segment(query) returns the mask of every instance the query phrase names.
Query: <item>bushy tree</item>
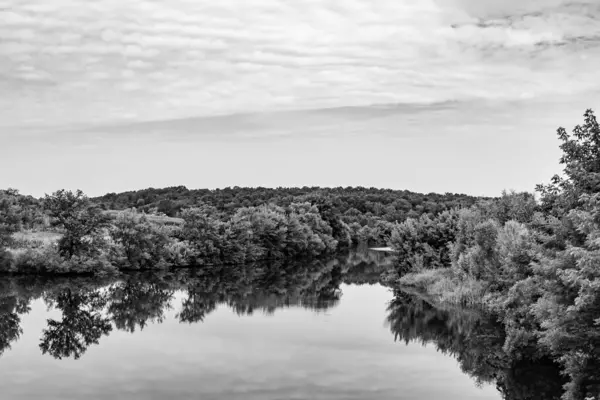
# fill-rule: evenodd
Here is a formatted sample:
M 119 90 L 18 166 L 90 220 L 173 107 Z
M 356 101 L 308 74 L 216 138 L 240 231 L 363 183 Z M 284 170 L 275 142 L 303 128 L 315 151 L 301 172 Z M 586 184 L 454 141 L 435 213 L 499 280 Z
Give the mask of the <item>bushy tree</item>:
M 240 264 L 252 262 L 260 260 L 264 255 L 264 250 L 255 239 L 251 223 L 245 216 L 236 213 L 230 220 L 226 222 L 223 233 L 222 250 L 226 263 Z
M 283 208 L 270 204 L 258 207 L 240 208 L 236 214 L 238 220 L 247 221 L 252 232 L 253 241 L 259 249 L 260 259 L 276 259 L 284 257 L 287 244 L 288 234 L 288 219 Z
M 568 217 L 574 224 L 579 233 L 585 237 L 584 244 L 571 244 L 544 268 L 543 284 L 546 289 L 539 300 L 531 307 L 543 330 L 540 334 L 540 341 L 562 360 L 571 379 L 567 394 L 569 399 L 577 399 L 590 389 L 585 387 L 592 381 L 600 381 L 600 355 L 597 351 L 600 345 L 600 192 L 593 195 L 583 194 L 579 200 L 579 206 L 569 212 Z M 596 385 L 596 394 L 600 392 L 600 385 Z M 590 371 L 596 371 L 594 376 Z
M 333 239 L 337 240 L 339 248 L 344 248 L 350 246 L 352 243 L 349 226 L 343 221 L 338 205 L 340 198 L 336 196 L 326 196 L 320 193 L 315 193 L 304 196 L 299 199 L 302 202 L 308 202 L 316 206 L 317 206 L 322 219 L 331 227 Z
M 113 224 L 110 230 L 110 234 L 116 245 L 111 249 L 112 261 L 122 268 L 137 269 L 155 269 L 164 268 L 168 263 L 168 254 L 167 250 L 171 240 L 165 227 L 151 223 L 145 216 L 131 211 L 126 211 L 119 214 Z
M 495 199 L 482 201 L 473 206 L 482 211 L 487 217 L 495 219 L 502 225 L 509 221 L 514 221 L 522 223 L 527 223 L 531 222 L 538 207 L 535 197 L 532 193 L 509 191 L 504 190 L 499 198 Z
M 564 216 L 572 209 L 582 204 L 581 195 L 586 194 L 593 194 L 600 191 L 600 127 L 592 109 L 587 109 L 584 115 L 584 124 L 575 126 L 571 135 L 561 126 L 556 133 L 561 143 L 560 147 L 563 152 L 560 162 L 564 167 L 563 176 L 555 175 L 550 185 L 537 185 L 537 189 L 541 194 L 542 206 L 546 212 L 559 216 Z
M 0 190 L 0 252 L 12 243 L 12 239 L 11 235 L 19 230 L 21 226 L 21 223 L 18 204 L 17 201 L 18 191 L 11 189 L 6 190 Z
M 499 231 L 496 240 L 495 252 L 496 252 L 499 269 L 496 273 L 493 280 L 497 283 L 500 289 L 505 289 L 509 288 L 517 282 L 532 276 L 533 272 L 532 263 L 538 262 L 540 258 L 541 250 L 530 230 L 523 224 L 512 220 L 506 223 Z
M 417 219 L 410 218 L 399 224 L 393 229 L 389 243 L 396 252 L 397 265 L 397 271 L 400 275 L 410 272 L 418 271 L 424 268 L 431 268 L 450 267 L 450 246 L 455 240 L 459 215 L 457 210 L 446 211 L 431 219 L 428 215 L 423 215 Z
M 306 202 L 302 203 L 292 203 L 289 207 L 290 214 L 290 219 L 296 219 L 298 227 L 295 229 L 303 232 L 298 248 L 302 250 L 297 253 L 315 256 L 321 254 L 331 252 L 337 249 L 338 243 L 333 236 L 333 229 L 322 217 L 317 206 Z
M 188 261 L 190 265 L 203 265 L 217 263 L 221 261 L 224 236 L 223 233 L 225 226 L 224 222 L 219 218 L 219 214 L 214 207 L 203 205 L 204 206 L 187 209 L 183 211 L 181 216 L 184 221 L 183 227 L 177 236 L 187 245 L 189 258 Z
M 68 260 L 76 256 L 86 256 L 93 257 L 98 256 L 104 245 L 104 229 L 108 227 L 109 218 L 79 190 L 74 193 L 66 190 L 60 190 L 50 195 L 45 195 L 44 205 L 53 220 L 53 224 L 63 229 L 63 235 L 58 243 L 60 254 Z

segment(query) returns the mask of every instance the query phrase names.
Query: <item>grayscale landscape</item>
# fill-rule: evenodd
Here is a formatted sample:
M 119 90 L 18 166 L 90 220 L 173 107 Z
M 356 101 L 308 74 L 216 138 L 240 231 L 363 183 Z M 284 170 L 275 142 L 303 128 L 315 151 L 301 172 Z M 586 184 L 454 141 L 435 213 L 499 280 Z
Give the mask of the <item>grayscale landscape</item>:
M 596 0 L 135 0 L 0 0 L 0 399 L 5 400 L 203 399 L 214 400 L 390 400 L 395 399 L 600 400 L 600 127 L 596 115 L 600 101 L 600 3 Z

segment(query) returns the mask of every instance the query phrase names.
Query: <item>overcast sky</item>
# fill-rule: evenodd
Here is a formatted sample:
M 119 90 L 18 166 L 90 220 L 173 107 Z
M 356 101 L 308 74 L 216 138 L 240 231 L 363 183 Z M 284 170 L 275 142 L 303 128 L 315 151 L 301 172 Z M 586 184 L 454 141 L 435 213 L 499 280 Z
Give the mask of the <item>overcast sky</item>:
M 80 188 L 92 195 L 140 188 L 185 185 L 191 188 L 237 186 L 378 186 L 426 192 L 456 192 L 495 195 L 504 189 L 530 190 L 559 170 L 556 127 L 571 128 L 582 121 L 584 109 L 600 107 L 600 3 L 596 0 L 203 0 L 0 0 L 0 187 L 15 187 L 37 196 L 61 188 Z

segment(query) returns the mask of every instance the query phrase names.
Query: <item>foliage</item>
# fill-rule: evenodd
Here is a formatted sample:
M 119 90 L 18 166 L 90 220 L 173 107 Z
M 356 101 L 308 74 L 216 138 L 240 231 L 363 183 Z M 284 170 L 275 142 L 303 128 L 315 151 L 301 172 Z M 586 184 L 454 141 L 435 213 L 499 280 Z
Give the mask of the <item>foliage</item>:
M 148 269 L 163 268 L 167 265 L 169 256 L 167 249 L 171 239 L 166 228 L 162 226 L 153 224 L 144 216 L 131 211 L 125 211 L 120 214 L 113 223 L 110 230 L 110 235 L 115 244 L 110 250 L 112 262 L 121 269 Z
M 490 200 L 482 200 L 476 203 L 474 207 L 487 217 L 496 220 L 500 225 L 504 225 L 507 221 L 514 221 L 522 223 L 528 223 L 532 221 L 535 213 L 539 208 L 533 193 L 509 191 L 504 190 L 499 198 Z
M 584 115 L 584 124 L 575 126 L 571 135 L 561 126 L 557 131 L 557 135 L 562 143 L 560 147 L 563 152 L 560 162 L 564 167 L 564 177 L 555 174 L 550 185 L 538 185 L 537 189 L 542 195 L 542 207 L 546 212 L 559 216 L 565 215 L 571 210 L 582 204 L 580 195 L 597 193 L 600 189 L 600 127 L 592 110 L 588 109 Z
M 600 266 L 600 127 L 591 109 L 585 112 L 583 125 L 575 127 L 571 134 L 559 127 L 557 136 L 561 142 L 563 174 L 554 176 L 548 185 L 538 185 L 539 201 L 530 193 L 505 192 L 497 199 L 484 199 L 452 194 L 438 195 L 366 188 L 229 188 L 217 190 L 191 190 L 181 187 L 108 194 L 91 202 L 82 192 L 59 191 L 40 202 L 11 189 L 0 192 L 0 271 L 15 273 L 109 273 L 119 269 L 147 269 L 187 265 L 200 267 L 205 276 L 186 287 L 189 296 L 179 317 L 182 322 L 199 321 L 221 301 L 228 288 L 217 294 L 208 286 L 233 273 L 239 285 L 271 283 L 289 273 L 280 260 L 311 259 L 360 243 L 392 245 L 396 259 L 387 276 L 400 278 L 400 283 L 422 287 L 439 302 L 484 307 L 497 314 L 504 330 L 502 346 L 494 342 L 493 363 L 518 363 L 530 357 L 559 362 L 568 381 L 563 399 L 572 400 L 598 397 L 600 382 Z M 106 320 L 91 307 L 101 300 L 64 292 L 57 302 L 64 311 L 63 321 L 51 323 L 42 349 L 58 357 L 83 354 L 84 348 L 107 332 Z M 145 297 L 150 304 L 142 324 L 114 306 L 113 320 L 119 327 L 133 330 L 147 321 L 159 321 L 172 292 L 161 286 L 140 286 L 132 282 L 112 288 L 116 305 L 132 296 Z M 61 235 L 57 243 L 39 243 L 15 238 L 15 232 L 46 225 L 41 203 Z M 327 279 L 311 281 L 311 285 L 320 286 L 320 298 L 334 298 L 342 271 L 334 261 L 324 267 Z M 493 375 L 476 356 L 469 354 L 463 368 L 479 373 L 483 382 Z M 252 312 L 253 303 L 239 301 L 240 292 L 227 297 L 239 313 Z M 0 344 L 6 346 L 17 337 L 12 314 L 4 322 L 11 335 Z M 76 319 L 93 328 L 83 339 L 65 336 L 81 328 Z M 514 396 L 513 377 L 505 375 L 501 389 Z M 130 211 L 116 215 L 112 211 L 136 206 L 143 215 Z M 259 268 L 251 263 L 270 259 L 270 265 Z M 63 350 L 56 347 L 64 339 L 73 345 Z M 266 303 L 283 301 L 277 297 L 260 300 Z M 298 293 L 288 293 L 287 301 Z M 253 273 L 262 274 L 256 282 Z
M 286 208 L 293 203 L 309 202 L 319 208 L 322 217 L 333 229 L 332 235 L 340 248 L 359 243 L 367 243 L 373 245 L 386 245 L 394 223 L 426 214 L 434 216 L 446 210 L 468 207 L 474 204 L 479 198 L 462 194 L 447 193 L 443 194 L 422 194 L 409 191 L 358 187 L 334 188 L 307 187 L 297 188 L 242 188 L 238 187 L 210 190 L 206 189 L 190 190 L 183 186 L 160 189 L 148 189 L 117 194 L 112 193 L 93 199 L 104 210 L 121 210 L 135 207 L 141 212 L 153 215 L 158 214 L 179 217 L 189 208 L 202 207 L 206 205 L 213 207 L 219 212 L 231 216 L 241 208 L 262 206 L 270 204 Z
M 45 195 L 44 204 L 53 220 L 53 224 L 64 230 L 63 235 L 58 243 L 60 255 L 68 259 L 77 256 L 84 256 L 94 257 L 99 255 L 104 243 L 103 231 L 108 225 L 108 219 L 97 206 L 93 205 L 85 195 L 79 190 L 74 193 L 66 190 L 60 190 L 50 195 Z
M 293 244 L 299 254 L 307 253 L 312 256 L 317 256 L 325 252 L 332 252 L 337 249 L 338 243 L 334 236 L 333 228 L 323 217 L 318 207 L 308 202 L 302 203 L 293 203 L 288 207 L 290 226 L 289 232 L 295 232 L 295 238 Z
M 560 160 L 564 167 L 564 176 L 554 176 L 550 185 L 538 185 L 537 189 L 541 196 L 539 205 L 530 194 L 504 192 L 499 199 L 482 201 L 469 209 L 459 211 L 453 239 L 448 273 L 424 276 L 421 270 L 426 265 L 440 266 L 432 255 L 444 248 L 444 242 L 427 248 L 429 220 L 408 221 L 400 226 L 392 241 L 399 252 L 399 270 L 414 273 L 403 278 L 401 282 L 420 286 L 440 301 L 459 303 L 469 298 L 475 299 L 500 316 L 506 333 L 503 351 L 512 357 L 520 358 L 533 353 L 538 357 L 551 356 L 561 364 L 565 374 L 569 377 L 563 400 L 600 399 L 600 317 L 600 128 L 592 111 L 588 109 L 584 115 L 585 122 L 569 134 L 562 128 L 557 129 L 563 155 Z
M 192 265 L 234 264 L 271 259 L 286 259 L 304 257 L 313 257 L 333 251 L 337 248 L 337 241 L 332 237 L 333 229 L 322 217 L 319 209 L 309 203 L 292 203 L 287 209 L 271 204 L 258 207 L 243 207 L 230 217 L 211 206 L 206 205 L 182 211 L 184 223 L 180 231 L 175 234 L 183 244 L 177 251 Z
M 23 229 L 33 229 L 47 226 L 47 219 L 41 206 L 40 201 L 30 196 L 21 195 L 17 189 L 7 189 L 5 190 L 0 190 L 0 247 L 10 244 L 10 235 Z
M 102 275 L 116 273 L 116 268 L 103 255 L 95 258 L 91 258 L 86 256 L 74 256 L 68 259 L 61 256 L 56 246 L 48 246 L 41 249 L 26 249 L 13 253 L 9 261 L 3 267 L 0 262 L 0 272 L 7 272 L 15 274 L 93 274 Z
M 425 194 L 416 193 L 405 190 L 397 190 L 357 187 L 319 188 L 321 187 L 273 188 L 259 187 L 255 188 L 233 187 L 212 190 L 206 189 L 190 190 L 183 186 L 158 189 L 153 188 L 121 193 L 110 193 L 94 199 L 99 204 L 104 205 L 106 209 L 127 209 L 136 207 L 143 212 L 158 207 L 162 200 L 162 212 L 167 211 L 169 216 L 174 216 L 184 209 L 205 204 L 215 207 L 220 211 L 231 214 L 241 207 L 254 207 L 270 203 L 285 207 L 294 202 L 309 201 L 313 203 L 310 198 L 319 197 L 329 199 L 338 214 L 351 216 L 353 209 L 355 212 L 354 216 L 367 215 L 379 216 L 391 222 L 404 220 L 413 211 L 412 217 L 417 217 L 422 213 L 435 214 L 447 209 L 470 206 L 478 199 L 464 194 L 437 194 L 433 193 Z M 344 220 L 348 223 L 353 221 Z
M 0 191 L 0 251 L 10 245 L 12 241 L 11 235 L 21 229 L 21 223 L 18 211 L 18 207 L 16 204 L 17 191 L 10 189 L 8 190 Z
M 218 263 L 221 259 L 221 253 L 224 225 L 214 207 L 204 206 L 185 210 L 181 216 L 184 221 L 183 226 L 177 237 L 187 245 L 188 263 L 191 265 L 201 265 Z
M 392 231 L 390 243 L 396 252 L 397 260 L 396 268 L 399 275 L 414 271 L 419 271 L 425 268 L 440 268 L 448 265 L 450 261 L 450 250 L 449 246 L 455 239 L 456 230 L 459 214 L 457 210 L 445 211 L 434 218 L 424 215 L 415 220 L 411 218 L 397 225 Z

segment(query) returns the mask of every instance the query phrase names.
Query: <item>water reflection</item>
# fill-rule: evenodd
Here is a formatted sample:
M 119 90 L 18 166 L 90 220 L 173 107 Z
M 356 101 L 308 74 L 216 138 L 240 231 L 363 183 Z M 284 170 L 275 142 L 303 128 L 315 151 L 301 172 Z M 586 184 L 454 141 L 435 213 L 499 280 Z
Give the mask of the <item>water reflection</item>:
M 58 359 L 67 358 L 78 359 L 84 355 L 88 347 L 99 344 L 102 337 L 109 335 L 113 329 L 134 333 L 145 328 L 150 323 L 163 323 L 166 312 L 174 307 L 173 302 L 177 291 L 184 294 L 176 317 L 182 323 L 200 323 L 221 304 L 227 305 L 239 315 L 252 315 L 256 310 L 272 316 L 279 307 L 300 307 L 319 312 L 335 307 L 341 295 L 339 287 L 344 275 L 342 268 L 348 265 L 348 259 L 337 258 L 332 260 L 303 263 L 290 263 L 274 262 L 257 265 L 217 267 L 206 270 L 180 270 L 157 273 L 136 273 L 109 280 L 98 281 L 94 278 L 56 278 L 24 277 L 3 279 L 0 301 L 0 356 L 22 333 L 20 314 L 27 313 L 31 301 L 42 298 L 48 308 L 60 312 L 60 317 L 47 319 L 39 346 L 42 352 Z M 348 256 L 356 261 L 356 256 Z
M 2 296 L 0 299 L 0 357 L 8 349 L 10 349 L 11 343 L 17 340 L 22 333 L 22 329 L 20 326 L 21 320 L 19 314 L 19 307 L 18 299 L 14 296 Z M 26 309 L 21 311 L 20 313 L 26 312 Z
M 559 366 L 548 359 L 532 354 L 525 358 L 515 359 L 509 357 L 503 349 L 505 338 L 503 326 L 492 317 L 476 311 L 453 308 L 445 308 L 435 307 L 425 298 L 416 293 L 396 292 L 394 299 L 389 306 L 388 324 L 395 339 L 407 343 L 415 341 L 425 344 L 431 343 L 441 352 L 456 358 L 462 371 L 475 379 L 478 384 L 495 383 L 498 390 L 506 400 L 547 400 L 560 399 L 564 379 L 560 374 Z
M 136 329 L 143 330 L 148 323 L 163 323 L 165 311 L 171 308 L 171 304 L 175 291 L 164 277 L 150 275 L 144 276 L 134 276 L 127 277 L 124 281 L 113 284 L 108 289 L 105 295 L 108 305 L 107 314 L 117 329 L 134 333 Z
M 48 306 L 60 310 L 62 314 L 61 320 L 47 319 L 48 327 L 43 330 L 40 348 L 44 354 L 48 353 L 54 357 L 60 359 L 67 357 L 78 359 L 82 356 L 90 345 L 99 343 L 101 337 L 110 334 L 112 327 L 109 318 L 102 315 L 102 311 L 107 303 L 107 298 L 101 292 L 89 291 L 74 291 L 68 288 L 60 291 L 55 297 L 45 299 Z
M 239 316 L 249 316 L 257 313 L 272 315 L 281 309 L 293 307 L 322 313 L 337 307 L 342 298 L 341 285 L 377 285 L 390 259 L 378 253 L 360 252 L 323 261 L 296 263 L 273 262 L 257 265 L 218 267 L 202 270 L 179 270 L 156 273 L 137 273 L 115 278 L 57 278 L 29 277 L 5 278 L 0 281 L 0 356 L 8 352 L 23 334 L 22 317 L 30 311 L 30 303 L 41 299 L 52 312 L 41 332 L 39 347 L 42 353 L 57 359 L 84 359 L 88 348 L 101 344 L 103 339 L 117 332 L 137 334 L 151 324 L 160 324 L 173 317 L 180 324 L 203 324 L 221 306 L 226 306 Z M 515 400 L 560 399 L 564 382 L 557 365 L 533 352 L 516 359 L 508 356 L 503 349 L 505 338 L 503 327 L 494 318 L 475 311 L 437 307 L 417 293 L 396 290 L 387 310 L 387 325 L 396 342 L 431 344 L 440 352 L 456 359 L 462 372 L 470 376 L 479 385 L 494 384 L 504 399 Z M 345 338 L 340 336 L 338 340 L 342 344 Z

